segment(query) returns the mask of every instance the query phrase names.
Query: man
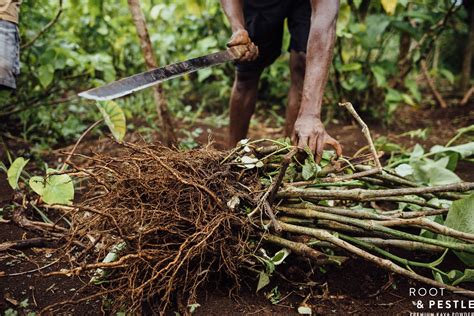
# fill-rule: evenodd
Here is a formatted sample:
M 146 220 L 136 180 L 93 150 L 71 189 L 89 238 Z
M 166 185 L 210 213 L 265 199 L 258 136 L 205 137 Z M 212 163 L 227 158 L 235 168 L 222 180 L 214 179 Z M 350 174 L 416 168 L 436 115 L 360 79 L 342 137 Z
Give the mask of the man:
M 283 34 L 284 20 L 288 18 L 288 27 L 291 35 L 290 50 L 290 63 L 291 83 L 286 114 L 285 134 L 291 136 L 294 144 L 301 148 L 309 147 L 320 160 L 324 146 L 328 144 L 334 147 L 338 156 L 343 152 L 339 143 L 327 133 L 321 120 L 321 108 L 324 90 L 327 80 L 335 39 L 335 31 L 339 4 L 339 0 L 221 0 L 221 4 L 234 32 L 227 46 L 246 45 L 247 51 L 237 64 L 237 69 L 230 102 L 230 130 L 229 145 L 233 146 L 240 140 L 246 137 L 250 120 L 255 108 L 259 79 L 263 69 L 273 63 L 280 54 Z
M 0 90 L 9 89 L 7 90 L 16 89 L 16 76 L 20 73 L 19 60 L 19 47 L 20 43 L 18 26 L 19 16 L 19 9 L 21 0 L 0 0 Z

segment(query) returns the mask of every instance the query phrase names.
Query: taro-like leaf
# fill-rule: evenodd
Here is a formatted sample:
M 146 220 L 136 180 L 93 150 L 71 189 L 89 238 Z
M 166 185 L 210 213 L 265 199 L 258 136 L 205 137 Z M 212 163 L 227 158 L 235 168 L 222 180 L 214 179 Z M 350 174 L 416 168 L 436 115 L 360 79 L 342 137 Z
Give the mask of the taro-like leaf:
M 109 128 L 112 134 L 116 140 L 121 141 L 125 135 L 126 131 L 126 122 L 125 115 L 123 111 L 118 104 L 113 101 L 98 101 L 96 104 L 98 108 L 101 113 L 106 124 Z
M 446 219 L 444 225 L 451 228 L 467 233 L 474 234 L 474 193 L 468 197 L 455 201 L 450 208 Z M 474 267 L 474 254 L 460 251 L 454 251 L 460 260 L 469 267 Z M 451 237 L 444 236 L 442 235 L 438 235 L 438 239 L 443 240 L 447 240 L 453 242 L 459 242 L 458 240 Z
M 453 172 L 446 168 L 449 162 L 449 157 L 444 157 L 436 161 L 430 160 L 428 159 L 413 161 L 410 163 L 414 170 L 414 175 L 417 181 L 423 182 L 432 185 L 442 185 L 461 182 L 461 179 Z
M 74 187 L 73 182 L 69 175 L 65 174 L 58 175 L 54 174 L 57 171 L 53 169 L 48 169 L 46 177 L 42 177 L 36 176 L 30 178 L 29 183 L 31 189 L 39 195 L 40 195 L 44 202 L 48 204 L 63 204 L 67 205 L 72 204 L 74 197 Z
M 12 164 L 8 170 L 7 172 L 8 180 L 9 185 L 14 189 L 18 189 L 18 181 L 22 171 L 28 162 L 30 160 L 25 160 L 24 158 L 20 157 L 18 157 Z

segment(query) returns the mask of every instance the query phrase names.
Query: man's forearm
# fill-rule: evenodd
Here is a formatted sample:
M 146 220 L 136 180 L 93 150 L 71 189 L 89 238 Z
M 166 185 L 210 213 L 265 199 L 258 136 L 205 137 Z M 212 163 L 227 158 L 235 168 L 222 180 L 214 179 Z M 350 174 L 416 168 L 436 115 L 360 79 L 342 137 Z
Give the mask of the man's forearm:
M 231 25 L 232 31 L 234 32 L 240 29 L 244 29 L 245 27 L 243 11 L 243 0 L 220 0 L 223 9 Z
M 333 54 L 333 49 L 335 41 L 335 33 L 339 1 L 335 0 L 312 0 L 312 8 L 311 27 L 308 42 L 306 62 L 306 70 L 301 105 L 299 115 L 312 116 L 320 119 L 321 108 L 324 91 L 326 84 Z

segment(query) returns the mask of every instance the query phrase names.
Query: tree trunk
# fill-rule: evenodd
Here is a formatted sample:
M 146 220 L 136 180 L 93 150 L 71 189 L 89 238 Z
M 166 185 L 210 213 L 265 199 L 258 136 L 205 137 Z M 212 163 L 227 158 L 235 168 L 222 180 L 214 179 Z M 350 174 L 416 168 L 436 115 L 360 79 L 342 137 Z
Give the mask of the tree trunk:
M 461 73 L 460 86 L 461 91 L 464 92 L 468 90 L 470 85 L 470 79 L 471 75 L 473 54 L 474 46 L 474 5 L 470 4 L 470 5 L 466 4 L 466 8 L 468 11 L 468 21 L 469 25 L 468 38 L 464 51 L 462 67 Z
M 146 25 L 145 17 L 141 8 L 139 0 L 128 0 L 129 8 L 136 28 L 145 62 L 147 68 L 152 69 L 157 68 L 157 64 L 156 60 Z M 161 84 L 159 84 L 154 87 L 153 93 L 156 105 L 158 116 L 163 132 L 163 141 L 168 147 L 176 142 L 176 137 L 174 132 L 172 120 L 168 110 L 167 104 Z

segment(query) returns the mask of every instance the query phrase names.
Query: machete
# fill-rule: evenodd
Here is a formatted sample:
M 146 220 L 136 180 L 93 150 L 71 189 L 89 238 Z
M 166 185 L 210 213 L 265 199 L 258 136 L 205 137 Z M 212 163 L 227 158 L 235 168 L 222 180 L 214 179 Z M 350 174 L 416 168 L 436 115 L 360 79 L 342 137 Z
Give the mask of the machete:
M 245 45 L 231 47 L 224 51 L 219 52 L 191 59 L 166 66 L 148 71 L 128 77 L 122 79 L 90 90 L 79 93 L 80 97 L 99 101 L 110 100 L 118 98 L 149 87 L 170 79 L 208 67 L 239 59 L 247 50 Z

